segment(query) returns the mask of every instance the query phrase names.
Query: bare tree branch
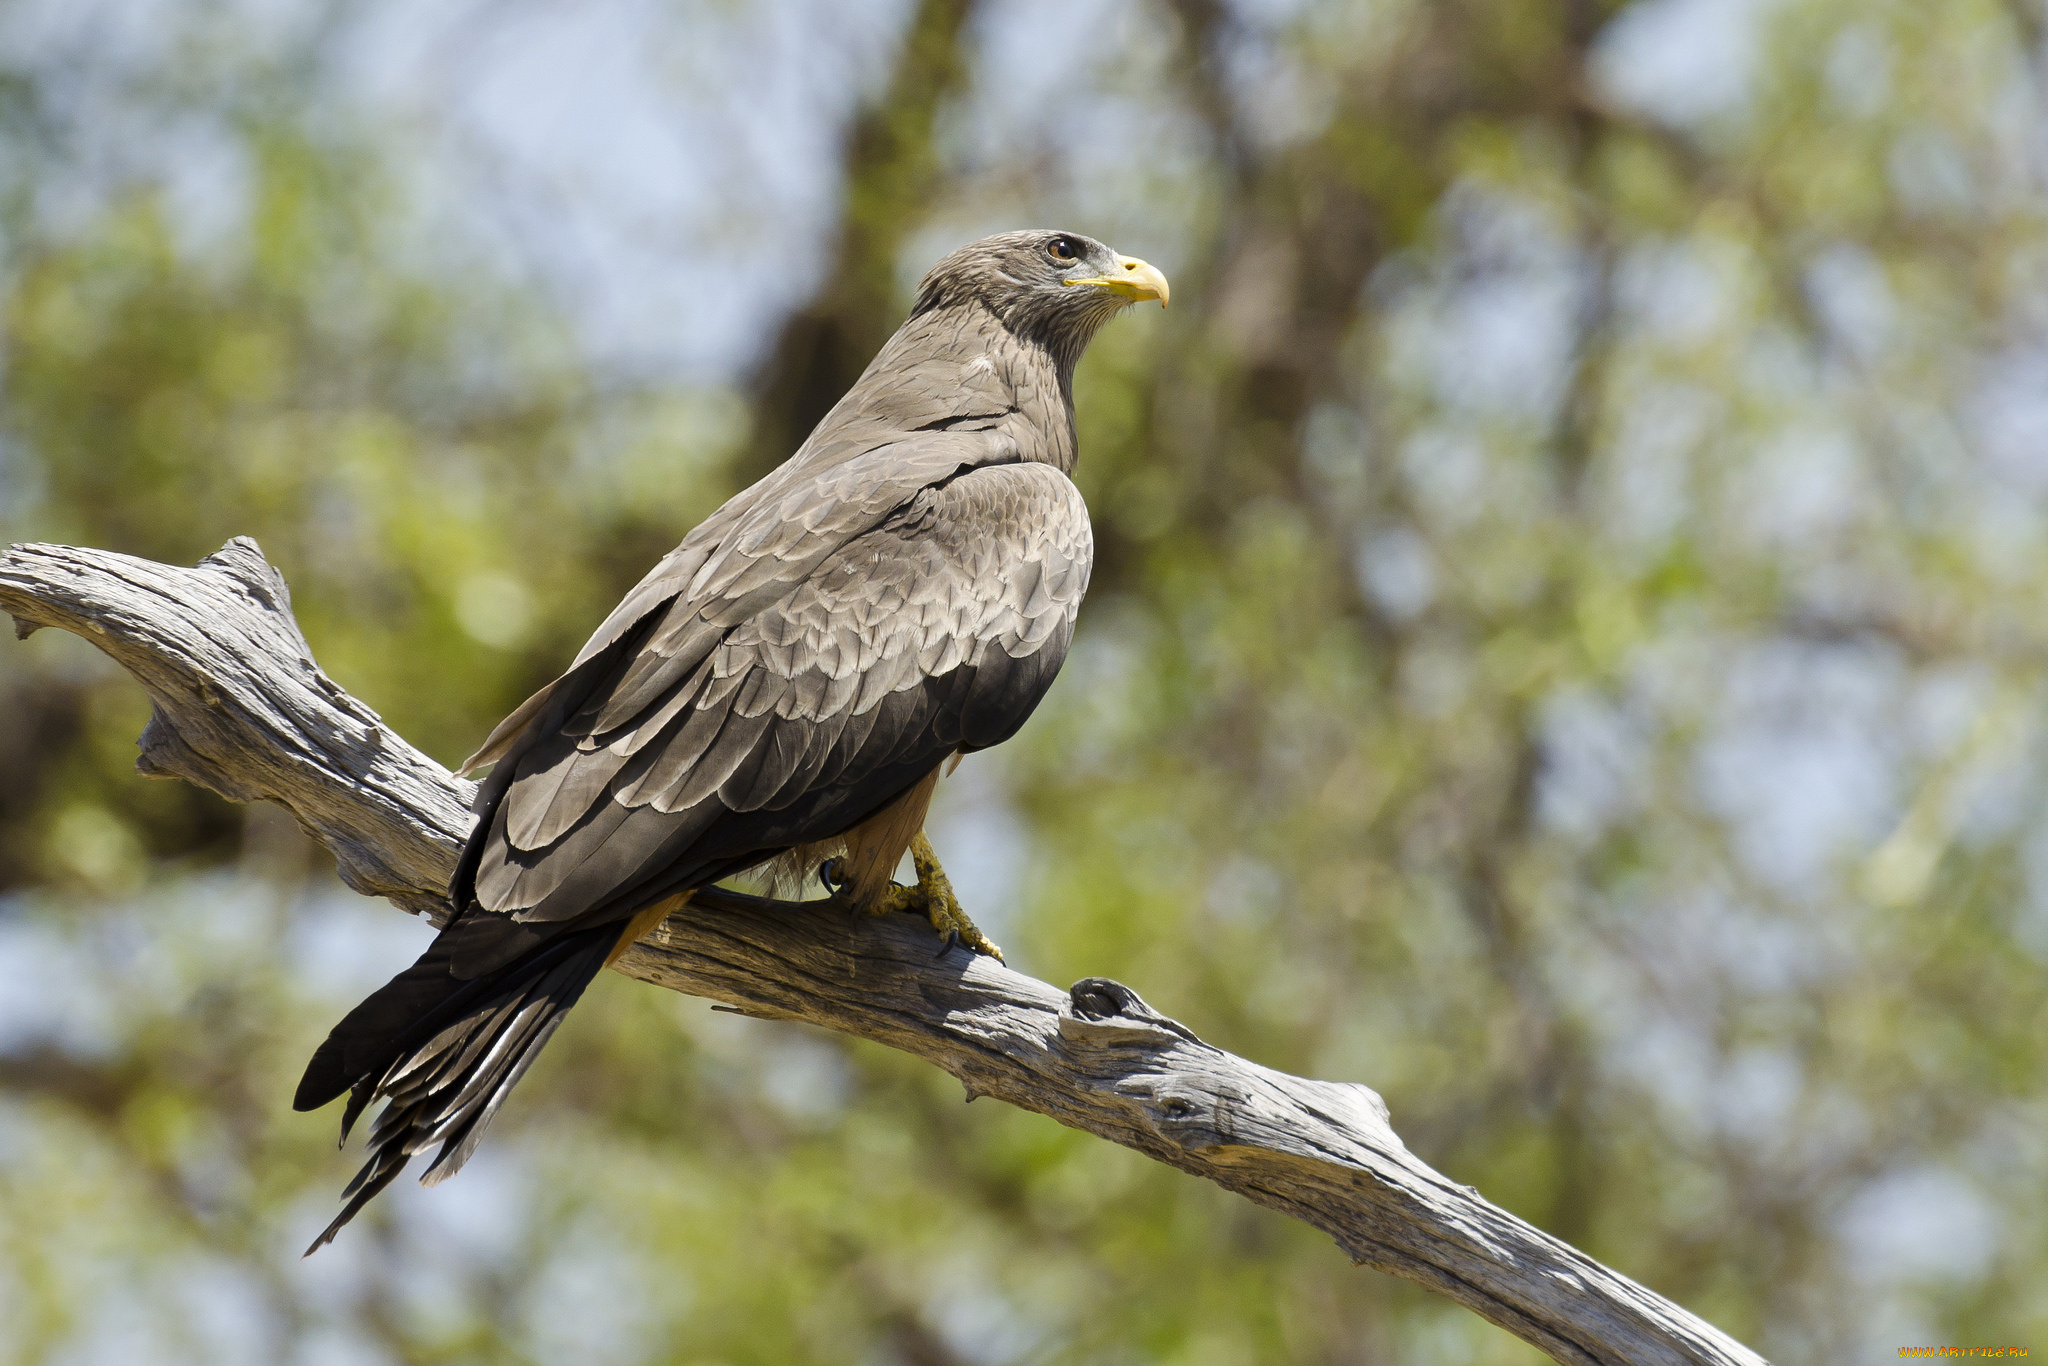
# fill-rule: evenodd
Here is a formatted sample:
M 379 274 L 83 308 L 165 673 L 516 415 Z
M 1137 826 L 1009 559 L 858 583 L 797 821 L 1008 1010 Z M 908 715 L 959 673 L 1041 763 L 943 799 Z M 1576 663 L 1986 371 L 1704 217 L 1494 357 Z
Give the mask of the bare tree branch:
M 1305 1080 L 1266 1069 L 1209 1045 L 1116 982 L 1091 977 L 1065 992 L 958 949 L 936 959 L 930 930 L 908 916 L 856 920 L 827 902 L 784 903 L 711 888 L 619 962 L 626 975 L 768 1018 L 803 1021 L 903 1050 L 947 1070 L 974 1096 L 993 1096 L 1125 1146 L 1327 1231 L 1356 1263 L 1401 1276 L 1453 1299 L 1566 1364 L 1761 1366 L 1762 1358 L 1696 1317 L 1440 1175 L 1404 1147 L 1379 1096 L 1364 1085 Z M 438 922 L 448 914 L 443 892 L 470 821 L 471 787 L 410 746 L 320 672 L 292 616 L 285 583 L 253 541 L 240 537 L 190 570 L 100 551 L 48 545 L 15 545 L 0 562 L 0 608 L 15 615 L 20 633 L 55 625 L 88 638 L 146 686 L 156 704 L 137 766 L 148 775 L 182 777 L 236 801 L 267 799 L 281 804 L 334 853 L 346 882 Z

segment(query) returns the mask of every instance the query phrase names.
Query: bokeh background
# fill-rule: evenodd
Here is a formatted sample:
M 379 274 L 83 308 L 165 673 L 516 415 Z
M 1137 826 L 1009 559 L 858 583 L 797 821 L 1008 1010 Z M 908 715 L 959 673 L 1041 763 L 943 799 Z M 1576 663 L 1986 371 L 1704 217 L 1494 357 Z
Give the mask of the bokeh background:
M 1164 267 L 1174 308 L 1133 311 L 1097 340 L 1077 385 L 1099 565 L 1072 659 L 1032 726 L 943 785 L 933 833 L 975 915 L 1037 976 L 1116 975 L 1211 1040 L 1282 1069 L 1373 1084 L 1426 1160 L 1787 1363 L 1873 1361 L 1913 1344 L 2048 1344 L 2048 9 L 2020 0 L 10 0 L 0 6 L 0 532 L 188 563 L 245 532 L 285 571 L 321 662 L 421 747 L 450 762 L 568 657 L 617 596 L 693 522 L 783 457 L 889 332 L 930 261 L 985 230 L 1065 225 Z M 909 1059 L 606 977 L 586 997 L 460 1180 L 426 1193 L 404 1182 L 319 1257 L 297 1260 L 359 1159 L 333 1151 L 334 1114 L 288 1110 L 297 1069 L 333 1020 L 428 938 L 423 924 L 345 891 L 289 818 L 132 773 L 145 696 L 82 641 L 47 631 L 0 654 L 0 1364 L 809 1363 L 906 1366 L 1530 1363 L 1536 1354 L 1456 1307 L 1347 1262 L 1315 1233 L 1051 1121 L 982 1103 Z

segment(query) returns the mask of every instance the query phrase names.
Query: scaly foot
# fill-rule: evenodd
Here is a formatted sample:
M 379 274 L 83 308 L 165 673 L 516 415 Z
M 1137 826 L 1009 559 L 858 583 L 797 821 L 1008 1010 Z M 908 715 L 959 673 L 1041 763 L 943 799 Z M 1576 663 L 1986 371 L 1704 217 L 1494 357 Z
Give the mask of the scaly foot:
M 957 941 L 976 953 L 1003 960 L 1003 952 L 980 931 L 962 909 L 926 835 L 920 831 L 911 843 L 911 854 L 918 877 L 918 884 L 910 888 L 892 884 L 868 909 L 870 914 L 884 914 L 894 911 L 912 911 L 924 914 L 949 948 Z

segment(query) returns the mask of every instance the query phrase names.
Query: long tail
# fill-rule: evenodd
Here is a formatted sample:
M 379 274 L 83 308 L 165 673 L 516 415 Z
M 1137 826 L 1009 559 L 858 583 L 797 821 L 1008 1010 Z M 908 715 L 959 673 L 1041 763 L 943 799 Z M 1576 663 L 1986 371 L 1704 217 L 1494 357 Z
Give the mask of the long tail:
M 349 1091 L 341 1129 L 344 1144 L 356 1119 L 374 1098 L 389 1100 L 370 1128 L 370 1158 L 342 1194 L 347 1204 L 305 1254 L 321 1248 L 405 1167 L 412 1155 L 438 1142 L 442 1148 L 420 1180 L 430 1186 L 455 1174 L 472 1154 L 491 1118 L 601 967 L 630 944 L 638 918 L 624 933 L 617 922 L 560 936 L 504 965 L 465 981 L 450 972 L 452 926 L 418 962 L 373 994 L 337 1025 L 310 1063 L 293 1102 L 296 1110 L 314 1109 Z

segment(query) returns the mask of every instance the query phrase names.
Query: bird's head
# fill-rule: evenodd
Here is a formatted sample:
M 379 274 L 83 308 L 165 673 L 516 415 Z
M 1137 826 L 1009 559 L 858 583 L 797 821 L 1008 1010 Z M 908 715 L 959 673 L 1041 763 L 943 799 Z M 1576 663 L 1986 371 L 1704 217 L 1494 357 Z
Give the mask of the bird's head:
M 956 250 L 937 263 L 921 283 L 916 313 L 972 301 L 984 305 L 1014 331 L 1044 341 L 1057 352 L 1076 357 L 1096 330 L 1119 310 L 1141 300 L 1157 300 L 1164 308 L 1170 291 L 1164 274 L 1143 260 L 1119 255 L 1100 242 L 1077 233 L 1054 230 L 1028 230 L 987 237 Z

